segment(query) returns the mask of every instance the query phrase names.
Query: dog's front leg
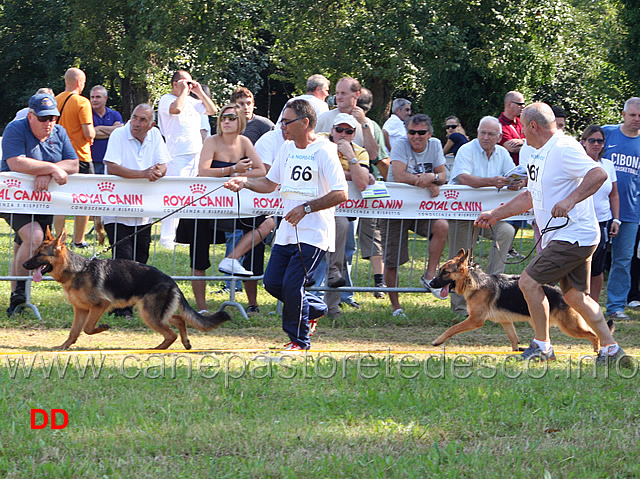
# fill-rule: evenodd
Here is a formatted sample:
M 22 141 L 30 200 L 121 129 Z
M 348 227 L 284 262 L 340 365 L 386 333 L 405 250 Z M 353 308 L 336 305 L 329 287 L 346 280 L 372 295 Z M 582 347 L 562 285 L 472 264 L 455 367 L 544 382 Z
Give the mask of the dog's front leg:
M 441 335 L 432 342 L 432 345 L 437 346 L 443 343 L 447 340 L 453 336 L 463 332 L 472 330 L 477 329 L 483 326 L 486 320 L 470 314 L 468 318 L 461 322 L 451 327 Z
M 95 326 L 99 320 L 109 307 L 111 303 L 107 303 L 99 305 L 95 305 L 90 308 L 87 318 L 84 325 L 84 332 L 89 335 L 96 334 L 110 329 L 110 326 L 106 324 L 102 324 L 97 327 Z
M 514 327 L 513 323 L 509 322 L 503 322 L 505 323 L 500 323 L 504 329 L 511 343 L 512 351 L 519 351 L 519 342 L 517 334 Z
M 74 317 L 71 329 L 68 337 L 66 341 L 55 349 L 68 349 L 71 345 L 75 343 L 82 329 L 88 314 L 88 310 L 74 307 Z

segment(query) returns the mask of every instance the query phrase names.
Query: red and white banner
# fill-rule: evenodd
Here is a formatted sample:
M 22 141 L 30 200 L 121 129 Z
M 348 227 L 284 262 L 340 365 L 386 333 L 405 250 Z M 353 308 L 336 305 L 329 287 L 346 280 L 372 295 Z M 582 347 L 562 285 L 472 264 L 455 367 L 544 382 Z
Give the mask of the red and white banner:
M 215 217 L 219 218 L 281 213 L 282 200 L 277 191 L 268 195 L 258 194 L 243 188 L 239 195 L 221 187 L 225 180 L 217 178 L 202 178 L 166 177 L 154 182 L 137 179 L 129 179 L 108 175 L 71 175 L 67 184 L 60 186 L 51 181 L 48 191 L 37 192 L 33 190 L 34 176 L 10 172 L 0 173 L 0 211 L 20 213 L 142 217 L 162 217 L 184 206 L 185 208 L 176 213 L 176 217 Z M 342 216 L 388 218 L 418 218 L 473 219 L 482 211 L 494 208 L 510 200 L 519 193 L 504 189 L 499 191 L 494 188 L 472 188 L 464 186 L 443 186 L 438 196 L 433 199 L 427 189 L 396 183 L 386 183 L 390 198 L 363 199 L 358 189 L 351 183 L 349 191 L 349 199 L 337 208 L 337 214 Z M 530 219 L 533 215 L 527 214 L 513 218 Z

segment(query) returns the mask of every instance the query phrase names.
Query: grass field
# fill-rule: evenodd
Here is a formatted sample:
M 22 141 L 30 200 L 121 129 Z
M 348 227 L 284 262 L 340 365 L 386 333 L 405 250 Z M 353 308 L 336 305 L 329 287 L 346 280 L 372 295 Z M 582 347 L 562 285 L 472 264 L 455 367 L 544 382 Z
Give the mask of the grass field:
M 338 319 L 322 321 L 313 342 L 314 352 L 306 356 L 282 359 L 268 348 L 280 348 L 285 341 L 274 300 L 261 289 L 259 297 L 262 312 L 246 321 L 238 314 L 218 330 L 205 334 L 190 329 L 192 345 L 201 352 L 185 353 L 175 344 L 167 354 L 139 351 L 159 344 L 161 336 L 136 322 L 104 318 L 113 329 L 95 336 L 81 335 L 71 353 L 58 353 L 51 349 L 65 340 L 73 316 L 58 284 L 46 281 L 34 287 L 34 299 L 44 319 L 41 323 L 30 312 L 9 319 L 0 315 L 0 476 L 12 478 L 247 477 L 257 478 L 500 477 L 603 478 L 640 476 L 637 457 L 640 452 L 638 369 L 596 369 L 588 357 L 590 344 L 551 331 L 559 361 L 541 365 L 514 362 L 505 332 L 495 324 L 454 337 L 447 345 L 446 355 L 429 343 L 457 320 L 444 302 L 425 294 L 405 294 L 401 297 L 408 319 L 391 318 L 388 299 L 376 300 L 371 293 L 356 293 L 363 310 L 346 310 Z M 66 429 L 30 429 L 30 410 L 64 409 L 69 417 Z M 640 314 L 630 310 L 633 321 L 619 325 L 615 336 L 628 353 L 640 353 Z M 170 271 L 175 263 L 167 250 L 159 250 L 157 265 Z M 219 285 L 212 283 L 207 291 L 211 309 L 227 298 L 214 294 Z M 526 323 L 516 327 L 523 345 L 531 338 L 531 328 Z M 0 235 L 0 254 L 7 254 L 9 242 Z M 181 281 L 182 292 L 192 301 L 190 285 Z M 0 292 L 8 299 L 9 284 L 0 281 Z M 177 261 L 178 274 L 186 274 L 183 261 Z

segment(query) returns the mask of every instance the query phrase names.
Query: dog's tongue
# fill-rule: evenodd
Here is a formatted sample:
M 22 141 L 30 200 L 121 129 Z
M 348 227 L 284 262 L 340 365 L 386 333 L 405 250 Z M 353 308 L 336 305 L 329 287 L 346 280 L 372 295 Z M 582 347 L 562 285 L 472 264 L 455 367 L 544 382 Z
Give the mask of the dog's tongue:
M 34 271 L 33 276 L 33 281 L 35 282 L 39 282 L 43 279 L 42 268 L 45 266 L 40 266 L 37 270 Z
M 445 299 L 447 298 L 449 292 L 450 286 L 450 284 L 447 284 L 441 289 L 440 294 L 440 298 Z

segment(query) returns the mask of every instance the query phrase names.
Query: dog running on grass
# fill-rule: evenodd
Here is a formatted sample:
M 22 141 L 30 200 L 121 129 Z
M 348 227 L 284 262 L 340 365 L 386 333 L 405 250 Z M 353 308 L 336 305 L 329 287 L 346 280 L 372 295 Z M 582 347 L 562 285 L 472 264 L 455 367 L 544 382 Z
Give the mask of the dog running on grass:
M 96 325 L 103 314 L 110 309 L 136 306 L 142 319 L 147 326 L 163 335 L 165 340 L 154 349 L 166 349 L 178 338 L 170 324 L 178 329 L 182 343 L 186 349 L 191 349 L 186 327 L 187 323 L 199 330 L 206 332 L 231 319 L 228 313 L 221 311 L 208 315 L 201 315 L 190 306 L 175 281 L 170 277 L 152 266 L 125 259 L 88 259 L 71 251 L 65 246 L 66 234 L 64 229 L 56 239 L 47 227 L 45 239 L 33 256 L 24 263 L 26 270 L 34 270 L 33 281 L 41 281 L 44 274 L 48 273 L 63 286 L 66 297 L 73 307 L 74 317 L 69 337 L 59 348 L 66 349 L 75 343 L 82 330 L 87 334 L 96 334 L 109 329 L 108 325 Z M 180 313 L 174 314 L 177 308 Z
M 445 299 L 451 287 L 457 293 L 464 296 L 469 314 L 468 318 L 450 328 L 431 343 L 435 346 L 440 345 L 456 334 L 480 328 L 487 319 L 501 324 L 509 338 L 513 351 L 518 351 L 518 338 L 513 323 L 517 321 L 527 321 L 531 324 L 531 319 L 526 301 L 518 285 L 519 275 L 487 274 L 469 263 L 469 252 L 461 249 L 455 257 L 448 261 L 440 268 L 439 273 L 430 283 L 433 288 L 442 288 L 439 297 Z M 550 324 L 558 327 L 564 333 L 571 337 L 588 339 L 592 344 L 595 352 L 599 352 L 599 339 L 581 315 L 564 301 L 561 290 L 557 287 L 544 285 L 543 288 L 550 305 Z

